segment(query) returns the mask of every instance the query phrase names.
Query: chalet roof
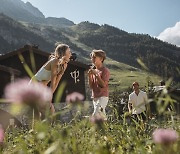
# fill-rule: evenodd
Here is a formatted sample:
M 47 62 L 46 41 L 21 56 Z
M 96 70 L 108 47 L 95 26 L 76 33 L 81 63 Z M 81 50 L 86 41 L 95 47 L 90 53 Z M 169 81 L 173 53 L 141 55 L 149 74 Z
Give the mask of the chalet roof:
M 11 67 L 3 66 L 5 65 L 0 65 L 0 71 L 2 71 L 15 74 L 16 75 L 20 75 L 22 73 L 20 71 Z
M 8 58 L 12 56 L 16 55 L 20 53 L 22 54 L 23 52 L 32 51 L 33 51 L 33 52 L 46 57 L 49 57 L 50 53 L 43 51 L 39 49 L 38 48 L 37 46 L 25 45 L 25 46 L 21 48 L 14 51 L 9 52 L 5 54 L 0 55 L 0 61 Z M 85 64 L 78 61 L 70 61 L 69 63 L 76 66 L 81 67 L 85 69 L 88 69 L 89 67 L 89 66 Z
M 41 50 L 39 49 L 35 46 L 25 45 L 25 46 L 21 48 L 7 53 L 0 55 L 0 60 L 6 59 L 10 57 L 18 54 L 21 53 L 32 50 L 34 52 L 43 56 L 44 56 L 48 57 L 49 55 L 49 53 Z

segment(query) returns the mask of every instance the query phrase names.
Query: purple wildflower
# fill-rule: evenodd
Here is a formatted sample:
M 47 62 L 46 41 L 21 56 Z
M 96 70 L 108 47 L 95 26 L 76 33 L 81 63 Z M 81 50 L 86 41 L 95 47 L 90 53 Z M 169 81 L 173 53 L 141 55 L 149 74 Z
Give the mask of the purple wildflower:
M 2 144 L 4 139 L 4 130 L 1 124 L 0 125 L 0 144 Z
M 178 135 L 175 130 L 169 129 L 156 129 L 153 133 L 153 139 L 155 143 L 163 144 L 167 144 L 165 145 L 173 143 L 178 139 Z
M 66 102 L 75 104 L 79 104 L 84 98 L 84 97 L 81 93 L 75 92 L 72 93 L 68 95 L 67 94 L 66 101 Z
M 17 81 L 6 86 L 5 91 L 5 98 L 9 100 L 9 101 L 14 103 L 25 104 L 30 106 L 37 105 L 40 107 L 42 107 L 48 103 L 46 102 L 50 102 L 52 98 L 52 93 L 51 89 L 46 86 L 45 86 L 42 84 L 37 82 L 33 82 L 30 84 L 29 85 L 29 80 L 25 79 L 19 79 Z
M 96 115 L 95 115 L 91 117 L 90 116 L 90 121 L 93 123 L 98 124 L 102 124 L 105 120 L 106 119 L 102 116 L 98 114 Z
M 105 118 L 99 114 L 95 115 L 94 115 L 90 117 L 90 122 L 94 124 L 95 124 L 96 128 L 104 132 L 104 124 Z

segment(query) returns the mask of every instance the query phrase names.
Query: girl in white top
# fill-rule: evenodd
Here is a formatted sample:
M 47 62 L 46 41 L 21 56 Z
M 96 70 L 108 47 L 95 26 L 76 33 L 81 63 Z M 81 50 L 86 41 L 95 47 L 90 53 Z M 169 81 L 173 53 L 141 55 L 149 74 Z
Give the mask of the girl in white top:
M 50 55 L 49 59 L 40 69 L 32 78 L 30 82 L 31 82 L 34 80 L 38 81 L 47 86 L 50 81 L 50 88 L 52 89 L 52 93 L 54 93 L 58 85 L 60 80 L 66 69 L 71 56 L 71 52 L 69 46 L 65 44 L 59 44 L 56 48 L 54 52 Z M 53 104 L 51 102 L 50 109 L 51 107 L 51 112 L 53 113 L 55 112 Z

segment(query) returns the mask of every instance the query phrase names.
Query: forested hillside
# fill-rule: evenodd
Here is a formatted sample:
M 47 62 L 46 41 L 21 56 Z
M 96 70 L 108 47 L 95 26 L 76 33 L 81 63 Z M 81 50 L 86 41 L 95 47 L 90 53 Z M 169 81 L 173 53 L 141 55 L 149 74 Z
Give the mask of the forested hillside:
M 2 14 L 0 14 L 0 53 L 3 53 L 11 51 L 19 48 L 27 44 L 36 44 L 40 45 L 43 49 L 47 51 L 50 50 L 51 44 L 44 38 L 38 35 L 34 32 L 32 31 L 28 28 L 24 26 L 20 23 Z
M 111 26 L 107 25 L 98 26 L 98 25 L 87 22 L 84 22 L 72 27 L 72 30 L 78 35 L 77 39 L 82 43 L 93 48 L 102 49 L 106 51 L 108 56 L 115 60 L 131 65 L 131 66 L 140 67 L 139 63 L 137 61 L 138 57 L 149 69 L 149 70 L 162 76 L 167 77 L 173 76 L 177 81 L 180 75 L 178 71 L 180 67 L 180 48 L 170 44 L 161 41 L 155 38 L 153 38 L 148 35 L 129 33 L 123 31 Z
M 14 50 L 20 48 L 26 44 L 39 46 L 40 49 L 48 52 L 52 52 L 54 50 L 55 44 L 55 43 L 60 42 L 68 44 L 72 49 L 72 51 L 77 53 L 78 55 L 80 54 L 83 56 L 87 56 L 87 55 L 86 51 L 81 48 L 77 47 L 76 44 L 72 43 L 66 35 L 63 34 L 70 32 L 66 29 L 68 28 L 64 28 L 60 27 L 60 28 L 50 26 L 46 26 L 38 24 L 28 23 L 19 22 L 3 14 L 0 14 L 0 54 L 3 54 Z

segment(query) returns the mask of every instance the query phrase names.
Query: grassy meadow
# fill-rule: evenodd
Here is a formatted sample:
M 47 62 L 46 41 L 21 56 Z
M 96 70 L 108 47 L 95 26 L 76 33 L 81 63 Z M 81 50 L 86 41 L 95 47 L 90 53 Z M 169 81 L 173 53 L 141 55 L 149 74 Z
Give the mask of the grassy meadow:
M 114 88 L 118 89 L 119 91 L 123 91 L 130 87 L 131 87 L 132 83 L 135 81 L 139 82 L 141 88 L 147 86 L 148 81 L 150 81 L 154 83 L 154 85 L 160 85 L 159 81 L 162 80 L 161 77 L 158 76 L 145 70 L 136 68 L 125 64 L 123 63 L 118 62 L 108 58 L 105 63 L 110 70 L 111 76 L 109 84 L 110 84 L 110 89 L 112 92 Z
M 140 121 L 135 121 L 131 116 L 131 114 L 125 111 L 120 115 L 116 107 L 110 106 L 112 111 L 106 122 L 102 117 L 84 117 L 84 113 L 89 111 L 88 106 L 84 106 L 82 102 L 73 102 L 57 112 L 56 114 L 52 116 L 47 114 L 45 119 L 41 121 L 34 118 L 33 113 L 29 117 L 29 124 L 25 127 L 15 127 L 14 125 L 10 125 L 5 131 L 0 126 L 0 153 L 5 154 L 27 154 L 31 153 L 38 154 L 59 154 L 63 153 L 70 154 L 83 154 L 87 153 L 104 154 L 136 154 L 140 153 L 157 154 L 163 153 L 164 154 L 178 154 L 180 150 L 180 141 L 179 137 L 180 133 L 180 116 L 173 111 L 166 110 L 166 106 L 173 103 L 175 101 L 166 93 L 162 92 L 162 94 L 156 98 L 158 106 L 157 111 L 157 115 L 149 116 L 146 121 L 138 120 Z M 57 119 L 53 119 L 57 116 L 71 112 L 76 107 L 76 113 L 74 113 L 72 119 L 67 122 L 62 122 Z M 132 72 L 123 71 L 125 75 L 120 75 L 121 72 L 118 73 L 127 83 L 124 84 L 125 89 L 133 80 L 126 77 Z M 116 75 L 117 73 L 114 69 L 113 73 L 117 81 L 113 80 L 116 85 L 119 78 Z M 133 72 L 139 80 L 138 75 L 142 75 L 142 72 Z M 163 105 L 161 100 L 166 101 L 165 106 Z M 43 87 L 39 90 L 43 92 Z M 144 83 L 147 83 L 141 78 Z M 111 83 L 112 89 L 114 88 Z M 14 90 L 18 92 L 18 89 Z M 109 103 L 113 105 L 113 102 Z
M 101 121 L 92 124 L 89 120 L 85 119 L 80 121 L 78 120 L 72 123 L 68 124 L 57 124 L 52 126 L 45 122 L 37 123 L 35 124 L 34 129 L 26 130 L 9 129 L 4 142 L 4 146 L 2 149 L 1 153 L 8 154 L 20 153 L 51 154 L 59 154 L 63 153 L 70 154 L 82 154 L 86 153 L 105 154 L 123 154 L 132 153 L 136 154 L 141 153 L 150 153 L 158 154 L 162 153 L 167 154 L 177 154 L 180 149 L 180 141 L 171 144 L 155 144 L 152 137 L 153 131 L 159 127 L 172 128 L 180 133 L 179 128 L 180 123 L 177 120 L 173 121 L 166 119 L 168 121 L 159 121 L 154 119 L 144 124 L 134 124 L 136 123 L 129 124 L 125 122 L 118 121 L 116 122 L 110 121 L 102 123 Z
M 3 130 L 0 124 L 0 154 L 27 154 L 31 153 L 36 154 L 59 154 L 63 153 L 68 154 L 87 154 L 85 153 L 94 154 L 146 154 L 144 153 L 152 154 L 178 154 L 180 150 L 180 141 L 179 137 L 180 133 L 180 116 L 173 110 L 167 110 L 167 106 L 177 102 L 167 93 L 167 89 L 165 90 L 159 95 L 152 98 L 157 104 L 157 114 L 153 115 L 147 114 L 147 121 L 140 119 L 136 122 L 128 111 L 124 110 L 123 114 L 119 113 L 117 104 L 110 98 L 109 107 L 111 111 L 106 121 L 101 117 L 92 117 L 84 116 L 84 113 L 88 113 L 89 109 L 88 106 L 83 105 L 83 102 L 75 101 L 56 112 L 53 116 L 47 113 L 44 120 L 39 120 L 35 118 L 34 111 L 38 105 L 36 103 L 34 91 L 38 92 L 40 96 L 44 96 L 45 90 L 37 88 L 30 91 L 31 97 L 29 97 L 29 93 L 24 96 L 23 89 L 23 85 L 19 88 L 12 88 L 15 99 L 16 98 L 27 96 L 32 101 L 34 97 L 33 105 L 35 104 L 31 113 L 30 113 L 28 125 L 19 128 L 12 124 L 5 130 Z M 147 85 L 148 81 L 152 81 L 155 85 L 159 85 L 161 78 L 147 71 L 138 69 L 128 65 L 114 61 L 111 59 L 107 58 L 106 63 L 107 67 L 109 68 L 111 73 L 110 83 L 110 91 L 112 98 L 120 97 L 118 94 L 113 92 L 115 91 L 124 92 L 131 87 L 132 82 L 137 81 L 140 83 L 140 87 L 143 88 Z M 71 120 L 67 122 L 62 122 L 57 117 L 70 112 L 76 107 L 76 111 L 73 115 Z M 16 104 L 13 104 L 14 109 L 12 113 L 16 113 Z M 25 104 L 26 101 L 21 103 L 27 105 L 31 108 L 32 104 Z M 20 93 L 16 93 L 20 89 L 22 90 Z M 83 60 L 89 62 L 88 58 Z

